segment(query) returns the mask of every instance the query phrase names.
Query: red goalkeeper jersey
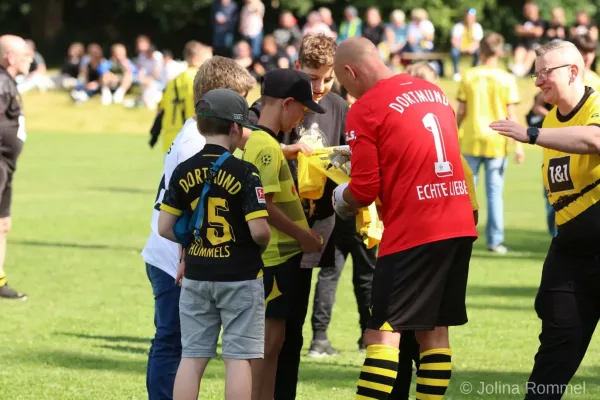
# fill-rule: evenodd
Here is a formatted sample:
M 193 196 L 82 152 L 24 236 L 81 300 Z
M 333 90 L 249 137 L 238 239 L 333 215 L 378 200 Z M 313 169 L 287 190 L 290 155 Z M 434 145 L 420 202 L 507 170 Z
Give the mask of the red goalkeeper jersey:
M 381 257 L 423 244 L 458 237 L 477 237 L 472 210 L 460 156 L 455 113 L 441 89 L 432 83 L 402 73 L 377 83 L 352 106 L 347 116 L 346 139 L 351 149 L 351 181 L 348 188 L 361 204 L 369 204 L 380 197 L 384 231 L 379 253 Z

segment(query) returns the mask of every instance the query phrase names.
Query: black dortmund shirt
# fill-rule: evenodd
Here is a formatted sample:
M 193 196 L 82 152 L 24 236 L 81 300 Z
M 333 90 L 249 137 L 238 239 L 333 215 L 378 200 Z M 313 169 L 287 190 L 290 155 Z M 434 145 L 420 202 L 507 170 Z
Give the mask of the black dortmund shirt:
M 247 222 L 253 219 L 267 216 L 266 203 L 261 181 L 256 167 L 231 155 L 223 164 L 213 181 L 210 190 L 205 199 L 203 222 L 200 231 L 200 237 L 186 250 L 185 259 L 186 266 L 184 275 L 188 279 L 206 281 L 238 281 L 256 279 L 263 266 L 260 249 L 252 238 Z M 204 181 L 212 165 L 227 149 L 217 145 L 207 144 L 202 151 L 177 166 L 173 173 L 161 206 L 161 210 L 180 216 L 186 210 L 191 212 L 195 209 L 204 186 Z

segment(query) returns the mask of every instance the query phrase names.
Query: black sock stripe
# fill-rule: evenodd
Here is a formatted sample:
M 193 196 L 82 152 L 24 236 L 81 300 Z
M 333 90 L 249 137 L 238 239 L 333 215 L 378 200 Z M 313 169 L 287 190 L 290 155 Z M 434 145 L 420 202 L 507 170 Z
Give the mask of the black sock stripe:
M 450 379 L 451 377 L 451 370 L 427 370 L 419 369 L 417 373 L 417 376 L 422 378 L 433 379 Z
M 434 386 L 419 384 L 417 384 L 416 391 L 417 393 L 433 395 L 444 395 L 446 391 L 447 387 L 445 386 Z
M 360 375 L 359 379 L 370 382 L 376 383 L 393 387 L 395 383 L 395 378 L 385 376 L 366 372 L 362 371 Z
M 393 361 L 382 360 L 380 359 L 366 358 L 364 364 L 366 366 L 376 367 L 386 369 L 393 371 L 397 371 L 398 367 L 398 363 Z
M 420 364 L 431 363 L 442 363 L 451 362 L 451 357 L 450 355 L 442 354 L 430 354 L 432 355 L 427 355 L 421 358 L 420 362 L 422 363 Z
M 360 386 L 359 387 L 358 385 L 356 394 L 374 399 L 386 399 L 389 397 L 389 393 L 384 392 L 377 390 Z

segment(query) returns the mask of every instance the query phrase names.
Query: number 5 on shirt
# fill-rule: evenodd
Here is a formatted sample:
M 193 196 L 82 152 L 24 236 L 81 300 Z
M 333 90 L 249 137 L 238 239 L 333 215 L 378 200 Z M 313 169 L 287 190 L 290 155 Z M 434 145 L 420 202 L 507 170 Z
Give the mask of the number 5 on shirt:
M 433 113 L 428 113 L 423 117 L 422 121 L 426 129 L 430 131 L 433 135 L 437 156 L 437 160 L 434 164 L 435 172 L 438 177 L 443 177 L 452 176 L 453 174 L 452 164 L 447 160 L 442 133 L 437 117 Z
M 212 246 L 217 246 L 230 241 L 235 241 L 235 236 L 232 228 L 223 215 L 220 215 L 219 212 L 228 212 L 229 210 L 228 204 L 226 200 L 222 198 L 212 197 L 208 197 L 208 217 L 207 238 Z M 222 229 L 223 233 L 220 237 L 217 228 Z

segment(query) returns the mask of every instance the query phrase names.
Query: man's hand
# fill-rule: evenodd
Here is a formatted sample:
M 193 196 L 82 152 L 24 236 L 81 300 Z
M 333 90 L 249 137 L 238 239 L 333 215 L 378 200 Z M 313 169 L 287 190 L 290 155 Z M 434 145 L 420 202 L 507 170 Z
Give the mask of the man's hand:
M 312 230 L 307 233 L 301 242 L 302 249 L 304 253 L 312 253 L 321 252 L 323 245 L 323 239 L 316 231 Z
M 527 134 L 527 129 L 521 125 L 513 121 L 509 120 L 499 120 L 491 123 L 489 126 L 500 134 L 504 136 L 512 138 L 517 141 L 523 143 L 529 143 L 529 138 Z
M 282 150 L 286 159 L 291 160 L 297 159 L 298 153 L 301 152 L 309 157 L 312 153 L 312 148 L 308 145 L 304 143 L 295 143 L 297 144 L 288 145 L 284 146 Z
M 349 183 L 342 183 L 335 188 L 333 192 L 332 199 L 333 206 L 335 213 L 343 219 L 347 219 L 353 216 L 355 216 L 357 211 L 350 206 L 343 198 L 343 194 Z

